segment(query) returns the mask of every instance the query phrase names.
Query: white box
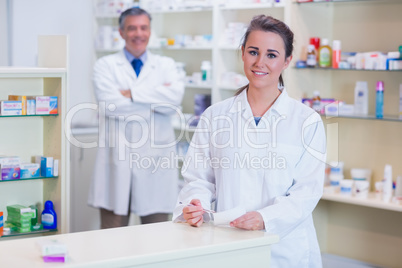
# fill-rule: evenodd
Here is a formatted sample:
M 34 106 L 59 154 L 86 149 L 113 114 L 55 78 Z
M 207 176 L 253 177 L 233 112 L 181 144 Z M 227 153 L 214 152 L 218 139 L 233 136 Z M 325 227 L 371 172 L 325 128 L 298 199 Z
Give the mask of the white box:
M 7 116 L 22 115 L 22 102 L 20 101 L 1 101 L 1 112 L 0 114 L 3 116 Z

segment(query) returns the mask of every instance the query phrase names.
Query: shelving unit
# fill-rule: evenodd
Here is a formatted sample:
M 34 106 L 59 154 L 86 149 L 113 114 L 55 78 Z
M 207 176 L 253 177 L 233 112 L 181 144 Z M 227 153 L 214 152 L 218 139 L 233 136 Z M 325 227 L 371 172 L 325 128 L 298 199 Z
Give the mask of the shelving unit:
M 369 194 L 367 198 L 359 198 L 351 196 L 344 195 L 337 193 L 324 193 L 322 199 L 325 200 L 343 203 L 354 205 L 364 206 L 365 207 L 374 208 L 392 211 L 398 212 L 402 212 L 402 205 L 398 203 L 389 202 L 385 202 L 381 200 L 381 196 L 377 197 L 375 193 L 371 192 Z
M 55 177 L 44 177 L 28 178 L 24 178 L 13 180 L 0 180 L 0 183 L 4 182 L 5 183 L 18 182 L 20 181 L 35 180 L 52 179 L 56 179 L 59 177 L 57 176 Z
M 402 173 L 401 154 L 402 142 L 400 138 L 402 131 L 402 122 L 397 115 L 399 104 L 399 84 L 402 84 L 401 71 L 328 69 L 324 68 L 308 68 L 304 69 L 291 68 L 289 77 L 285 77 L 291 96 L 298 98 L 304 96 L 311 97 L 314 90 L 319 90 L 322 98 L 333 98 L 354 104 L 354 89 L 356 81 L 367 81 L 369 86 L 369 116 L 349 116 L 341 115 L 337 117 L 322 116 L 327 132 L 328 146 L 328 160 L 345 162 L 344 178 L 350 178 L 350 168 L 367 168 L 372 169 L 371 190 L 374 191 L 374 182 L 382 180 L 385 164 L 392 164 L 394 178 Z M 402 205 L 382 202 L 370 194 L 369 198 L 361 200 L 353 197 L 346 197 L 339 194 L 324 194 L 314 213 L 315 223 L 321 249 L 325 253 L 334 254 L 375 264 L 384 267 L 399 267 L 402 262 L 402 257 L 399 250 L 402 246 L 402 233 L 398 223 L 402 222 Z M 394 34 L 402 27 L 402 21 L 398 11 L 402 10 L 401 1 L 386 0 L 356 1 L 344 1 L 296 3 L 290 7 L 292 16 L 290 26 L 296 34 L 296 41 L 294 61 L 298 59 L 303 45 L 307 45 L 310 37 L 318 37 L 342 41 L 342 51 L 364 52 L 375 51 L 396 51 L 402 43 L 402 36 Z M 375 112 L 375 83 L 380 80 L 385 82 L 384 114 L 388 115 L 381 119 L 372 116 Z
M 4 220 L 7 220 L 7 205 L 19 204 L 27 206 L 35 204 L 40 204 L 38 213 L 42 212 L 44 201 L 49 200 L 53 201 L 58 220 L 58 226 L 57 233 L 67 233 L 69 229 L 69 147 L 64 133 L 65 129 L 64 122 L 66 111 L 68 94 L 67 86 L 68 64 L 68 38 L 64 36 L 40 36 L 38 40 L 38 67 L 28 68 L 0 67 L 0 99 L 7 99 L 8 95 L 41 95 L 58 97 L 58 115 L 44 116 L 20 116 L 16 117 L 4 116 L 0 118 L 0 151 L 0 155 L 19 156 L 22 162 L 32 162 L 32 157 L 38 155 L 51 156 L 59 160 L 59 176 L 51 178 L 22 179 L 7 181 L 1 181 L 0 190 L 0 211 L 4 211 Z M 18 235 L 35 235 L 49 233 L 36 231 L 31 233 L 13 234 L 1 237 L 0 241 L 13 238 Z

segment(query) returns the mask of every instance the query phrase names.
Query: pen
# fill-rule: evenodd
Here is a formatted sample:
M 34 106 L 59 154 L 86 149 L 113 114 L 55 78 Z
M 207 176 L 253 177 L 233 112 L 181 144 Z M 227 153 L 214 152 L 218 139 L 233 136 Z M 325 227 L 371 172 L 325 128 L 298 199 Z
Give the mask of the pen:
M 216 212 L 214 210 L 210 210 L 206 209 L 203 208 L 204 213 L 205 212 L 214 213 Z M 191 204 L 187 204 L 187 206 L 194 206 L 196 205 Z M 179 202 L 179 204 L 184 204 L 181 202 Z

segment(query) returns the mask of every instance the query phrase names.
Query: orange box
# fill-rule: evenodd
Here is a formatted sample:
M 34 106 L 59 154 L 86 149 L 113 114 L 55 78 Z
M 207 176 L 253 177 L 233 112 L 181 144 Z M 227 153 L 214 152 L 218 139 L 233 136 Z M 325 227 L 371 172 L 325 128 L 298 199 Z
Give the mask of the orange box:
M 9 95 L 8 98 L 8 100 L 13 101 L 21 101 L 22 103 L 22 111 L 21 115 L 26 115 L 27 113 L 27 97 L 25 96 L 13 95 Z

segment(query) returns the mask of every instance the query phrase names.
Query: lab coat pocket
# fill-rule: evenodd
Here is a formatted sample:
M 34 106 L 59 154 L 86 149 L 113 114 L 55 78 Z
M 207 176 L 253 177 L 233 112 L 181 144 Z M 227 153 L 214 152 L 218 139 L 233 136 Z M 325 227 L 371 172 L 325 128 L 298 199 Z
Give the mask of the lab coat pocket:
M 302 152 L 301 147 L 281 143 L 277 143 L 276 146 L 271 147 L 267 149 L 266 156 L 269 163 L 269 167 L 265 169 L 265 178 L 276 185 L 276 189 L 280 195 L 284 194 L 293 184 L 294 173 L 295 167 L 301 156 Z
M 282 143 L 278 143 L 274 146 L 270 146 L 272 147 L 268 148 L 267 155 L 271 160 L 273 167 L 279 169 L 286 169 L 290 170 L 294 169 L 297 163 L 300 159 L 302 154 L 302 147 L 293 145 L 290 145 Z

